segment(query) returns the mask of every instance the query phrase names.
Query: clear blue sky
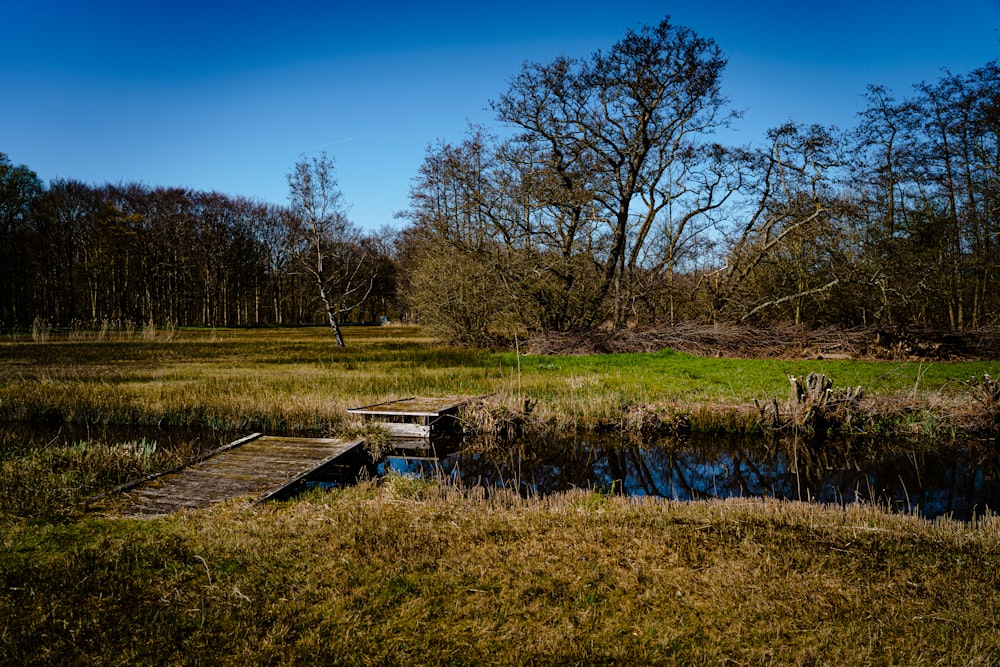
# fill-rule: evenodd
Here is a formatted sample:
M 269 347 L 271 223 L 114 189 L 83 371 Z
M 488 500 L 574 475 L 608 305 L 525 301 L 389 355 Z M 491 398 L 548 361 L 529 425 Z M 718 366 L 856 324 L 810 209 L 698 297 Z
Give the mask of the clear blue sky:
M 1000 0 L 843 0 L 839 2 L 721 0 L 594 2 L 588 1 L 472 3 L 315 2 L 109 1 L 0 0 L 0 151 L 35 170 L 42 179 L 69 178 L 95 184 L 124 181 L 216 191 L 279 203 L 287 202 L 286 174 L 299 156 L 325 150 L 337 160 L 340 183 L 355 222 L 369 229 L 398 224 L 392 213 L 406 207 L 409 187 L 428 145 L 439 139 L 459 141 L 469 122 L 491 122 L 488 101 L 499 96 L 524 60 L 547 60 L 561 53 L 578 57 L 613 44 L 627 29 L 657 22 L 665 16 L 719 42 L 729 60 L 722 89 L 745 114 L 731 143 L 759 141 L 766 129 L 789 120 L 853 126 L 867 83 L 882 83 L 904 98 L 915 82 L 938 79 L 943 67 L 962 73 L 1000 56 Z

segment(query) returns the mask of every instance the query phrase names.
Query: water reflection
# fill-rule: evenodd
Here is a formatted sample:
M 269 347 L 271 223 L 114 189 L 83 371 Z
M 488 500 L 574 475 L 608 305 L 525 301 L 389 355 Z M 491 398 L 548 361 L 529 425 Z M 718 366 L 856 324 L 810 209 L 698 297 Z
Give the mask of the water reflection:
M 916 511 L 927 517 L 946 516 L 967 520 L 988 510 L 1000 511 L 1000 449 L 995 442 L 972 442 L 932 448 L 918 441 L 886 443 L 860 439 L 814 442 L 791 438 L 693 436 L 629 444 L 620 438 L 591 434 L 538 434 L 512 442 L 498 442 L 483 438 L 439 442 L 429 449 L 401 449 L 375 469 L 363 451 L 353 459 L 339 460 L 316 480 L 339 486 L 391 470 L 459 481 L 466 485 L 515 488 L 522 494 L 541 495 L 579 487 L 630 495 L 644 495 L 686 500 L 706 498 L 769 497 L 839 504 L 858 502 L 871 503 L 899 511 Z M 38 445 L 66 445 L 86 441 L 113 443 L 135 441 L 156 442 L 157 450 L 189 456 L 212 450 L 247 434 L 170 428 L 95 426 L 47 426 L 0 423 L 0 460 L 6 451 Z
M 873 503 L 899 511 L 916 511 L 927 517 L 947 515 L 966 520 L 989 509 L 1000 510 L 1000 467 L 995 444 L 967 443 L 930 450 L 917 442 L 891 444 L 857 440 L 810 442 L 798 439 L 694 437 L 633 444 L 592 434 L 564 437 L 548 434 L 505 445 L 474 438 L 459 445 L 437 445 L 435 451 L 419 453 L 399 451 L 385 462 L 385 470 L 455 479 L 467 484 L 515 488 L 522 494 L 545 494 L 576 487 L 600 489 L 615 493 L 683 499 L 742 497 L 768 497 L 842 504 L 857 502 Z

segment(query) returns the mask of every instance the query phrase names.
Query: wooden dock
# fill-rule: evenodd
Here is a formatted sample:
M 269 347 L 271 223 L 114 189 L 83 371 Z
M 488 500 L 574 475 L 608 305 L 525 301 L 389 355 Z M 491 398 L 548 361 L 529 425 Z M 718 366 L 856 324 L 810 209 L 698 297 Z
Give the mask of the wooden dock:
M 299 482 L 332 466 L 334 462 L 359 446 L 364 441 L 321 438 L 300 438 L 269 436 L 254 434 L 208 453 L 179 468 L 151 476 L 116 489 L 117 505 L 125 514 L 149 516 L 161 515 L 184 509 L 195 509 L 242 496 L 252 496 L 257 503 L 282 495 Z
M 482 397 L 458 396 L 447 397 L 413 397 L 348 409 L 349 414 L 361 415 L 378 423 L 395 437 L 428 439 L 455 429 L 457 425 L 457 412 L 463 405 Z

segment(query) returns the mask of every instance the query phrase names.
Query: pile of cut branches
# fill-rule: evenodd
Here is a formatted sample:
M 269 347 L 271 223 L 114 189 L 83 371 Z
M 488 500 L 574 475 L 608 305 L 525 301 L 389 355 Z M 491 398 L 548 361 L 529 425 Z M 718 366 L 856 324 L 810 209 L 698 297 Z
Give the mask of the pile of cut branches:
M 847 329 L 832 327 L 813 329 L 784 325 L 765 328 L 685 323 L 671 326 L 566 332 L 541 332 L 532 336 L 526 348 L 527 353 L 541 355 L 577 355 L 634 352 L 653 352 L 666 349 L 707 357 L 813 359 L 891 359 L 895 360 L 952 359 L 1000 359 L 1000 330 L 991 328 L 972 331 L 950 332 L 914 329 L 857 328 Z

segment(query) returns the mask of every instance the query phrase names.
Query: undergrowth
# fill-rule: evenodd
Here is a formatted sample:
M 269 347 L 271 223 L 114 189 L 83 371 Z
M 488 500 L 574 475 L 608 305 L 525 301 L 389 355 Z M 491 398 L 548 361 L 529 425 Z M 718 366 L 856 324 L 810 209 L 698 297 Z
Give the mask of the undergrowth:
M 156 442 L 144 440 L 110 443 L 86 441 L 67 444 L 53 442 L 43 446 L 20 447 L 8 444 L 0 452 L 0 515 L 19 516 L 54 520 L 75 516 L 85 509 L 86 500 L 94 495 L 150 473 L 177 465 L 191 456 L 190 450 L 178 448 L 168 452 L 158 448 Z

